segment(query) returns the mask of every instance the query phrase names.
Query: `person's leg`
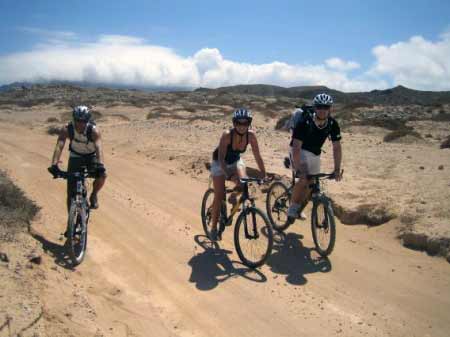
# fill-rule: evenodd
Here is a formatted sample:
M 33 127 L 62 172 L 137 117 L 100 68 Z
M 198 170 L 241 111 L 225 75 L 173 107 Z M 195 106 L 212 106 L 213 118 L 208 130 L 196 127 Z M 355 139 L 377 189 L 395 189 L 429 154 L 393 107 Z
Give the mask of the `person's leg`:
M 305 177 L 310 173 L 309 166 L 309 158 L 306 150 L 302 150 L 301 155 L 301 166 L 298 171 L 299 171 L 300 175 L 298 180 L 295 184 L 293 189 L 290 206 L 288 210 L 288 217 L 291 222 L 299 215 L 298 213 L 301 206 L 304 202 L 307 197 L 308 197 L 310 181 Z M 300 219 L 304 220 L 306 217 L 303 211 L 300 215 Z
M 76 183 L 73 179 L 69 178 L 68 180 L 67 178 L 67 197 L 66 201 L 67 207 L 67 212 L 68 210 L 69 212 L 70 208 L 71 199 L 75 196 L 76 192 Z M 69 173 L 73 173 L 79 171 L 82 164 L 81 159 L 82 158 L 74 157 L 69 157 L 68 164 L 67 172 Z
M 218 240 L 217 234 L 218 232 L 217 227 L 221 206 L 225 196 L 225 175 L 219 175 L 217 176 L 213 176 L 213 180 L 214 196 L 212 211 L 212 217 L 211 232 L 212 234 L 210 240 Z
M 98 200 L 98 193 L 104 185 L 106 180 L 106 174 L 103 175 L 95 178 L 93 183 L 93 187 L 91 195 L 89 199 L 90 199 L 91 208 L 96 209 L 99 207 Z M 97 162 L 96 156 L 88 159 L 88 167 L 89 171 L 94 169 Z
M 237 202 L 237 197 L 240 192 L 242 192 L 241 184 L 239 179 L 248 177 L 245 164 L 242 159 L 239 159 L 235 164 L 231 165 L 230 165 L 229 169 L 233 171 L 233 175 L 231 180 L 235 183 L 234 191 L 229 195 L 231 196 L 227 200 L 234 206 Z

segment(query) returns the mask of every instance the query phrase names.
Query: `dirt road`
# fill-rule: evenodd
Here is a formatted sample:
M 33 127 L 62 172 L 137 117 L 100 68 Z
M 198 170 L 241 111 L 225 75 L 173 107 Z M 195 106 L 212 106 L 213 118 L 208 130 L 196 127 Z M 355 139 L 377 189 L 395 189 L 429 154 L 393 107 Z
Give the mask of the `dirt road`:
M 42 297 L 49 331 L 62 331 L 75 336 L 357 336 L 447 336 L 450 329 L 450 267 L 444 259 L 432 258 L 423 253 L 402 248 L 392 235 L 394 229 L 384 226 L 372 228 L 338 225 L 336 249 L 329 260 L 320 260 L 314 252 L 308 222 L 296 223 L 284 238 L 279 237 L 267 265 L 253 272 L 240 264 L 232 243 L 232 230 L 227 231 L 218 249 L 210 249 L 203 234 L 199 215 L 200 203 L 206 184 L 178 172 L 174 163 L 137 155 L 133 151 L 115 150 L 114 156 L 108 156 L 107 165 L 109 177 L 100 199 L 100 210 L 93 212 L 86 260 L 74 272 L 65 267 L 60 233 L 64 231 L 65 222 L 64 199 L 65 186 L 62 180 L 52 180 L 46 171 L 55 140 L 37 130 L 30 130 L 23 126 L 0 124 L 0 158 L 2 165 L 21 188 L 42 207 L 41 216 L 33 225 L 36 236 L 46 251 L 43 266 L 48 272 Z

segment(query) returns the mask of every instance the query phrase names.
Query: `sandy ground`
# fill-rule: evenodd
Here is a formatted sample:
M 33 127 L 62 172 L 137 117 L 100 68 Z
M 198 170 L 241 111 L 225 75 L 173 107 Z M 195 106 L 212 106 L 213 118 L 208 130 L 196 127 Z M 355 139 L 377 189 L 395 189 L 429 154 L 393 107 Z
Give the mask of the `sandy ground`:
M 104 135 L 106 163 L 109 177 L 100 199 L 101 208 L 93 213 L 89 234 L 88 255 L 82 265 L 72 271 L 65 263 L 61 233 L 65 230 L 64 182 L 52 179 L 46 172 L 56 139 L 45 133 L 47 117 L 59 117 L 60 111 L 37 107 L 32 109 L 0 113 L 0 161 L 15 183 L 43 208 L 32 227 L 32 232 L 42 252 L 42 263 L 34 268 L 36 288 L 29 290 L 43 314 L 36 331 L 27 330 L 22 336 L 116 336 L 358 336 L 448 336 L 450 301 L 450 269 L 446 259 L 429 256 L 423 252 L 405 249 L 397 238 L 399 231 L 409 226 L 422 226 L 442 233 L 448 230 L 450 169 L 449 150 L 438 150 L 439 139 L 448 131 L 448 124 L 420 125 L 422 132 L 435 134 L 422 142 L 386 144 L 381 141 L 386 131 L 375 128 L 353 128 L 344 132 L 345 179 L 341 184 L 328 183 L 329 194 L 350 208 L 364 203 L 380 205 L 396 214 L 392 221 L 378 227 L 338 225 L 336 248 L 329 260 L 321 260 L 314 251 L 308 221 L 290 227 L 285 237 L 279 237 L 266 265 L 254 272 L 241 264 L 234 250 L 231 229 L 226 232 L 219 248 L 212 250 L 203 234 L 199 214 L 201 198 L 207 186 L 208 174 L 203 165 L 209 158 L 227 122 L 194 121 L 146 119 L 146 110 L 119 107 L 101 113 L 126 115 L 129 121 L 117 116 L 107 117 L 99 123 Z M 276 121 L 257 118 L 255 122 L 262 153 L 269 171 L 287 174 L 280 163 L 286 152 L 288 134 L 272 130 Z M 8 302 L 5 317 L 0 317 L 0 328 L 8 317 L 13 317 L 9 329 L 15 336 L 26 324 L 20 317 L 23 307 Z M 324 156 L 324 170 L 332 168 L 331 151 L 329 145 Z M 13 292 L 16 282 L 7 277 L 6 288 Z M 243 157 L 250 166 L 255 166 L 250 152 Z M 9 336 L 6 327 L 0 329 L 0 336 Z M 12 269 L 13 263 L 0 268 Z

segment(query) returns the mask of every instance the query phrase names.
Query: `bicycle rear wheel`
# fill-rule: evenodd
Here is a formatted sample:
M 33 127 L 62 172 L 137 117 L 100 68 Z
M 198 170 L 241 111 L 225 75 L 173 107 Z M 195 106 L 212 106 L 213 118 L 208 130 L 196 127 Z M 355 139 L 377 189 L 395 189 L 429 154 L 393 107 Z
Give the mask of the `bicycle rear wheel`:
M 79 265 L 84 259 L 87 246 L 87 230 L 88 212 L 85 206 L 80 207 L 76 204 L 75 200 L 72 200 L 68 219 L 67 237 L 68 239 L 68 252 L 73 266 Z
M 214 190 L 210 187 L 205 193 L 203 197 L 201 209 L 201 215 L 203 228 L 206 236 L 209 238 L 211 233 L 212 225 L 212 210 L 214 198 Z M 226 218 L 226 206 L 223 201 L 221 208 L 219 218 L 219 222 L 218 227 L 219 225 L 220 235 L 224 228 L 224 222 Z
M 290 223 L 288 220 L 287 213 L 290 203 L 291 194 L 288 188 L 283 182 L 277 181 L 272 184 L 269 188 L 266 195 L 266 211 L 273 228 L 278 231 L 284 231 L 289 227 Z
M 261 266 L 267 259 L 271 252 L 273 244 L 273 231 L 269 221 L 261 210 L 254 207 L 250 207 L 245 211 L 241 212 L 235 226 L 234 237 L 234 241 L 237 253 L 242 262 L 247 266 L 253 268 Z
M 323 257 L 330 255 L 334 248 L 336 236 L 336 228 L 333 210 L 332 209 L 331 204 L 328 199 L 324 198 L 320 198 L 313 201 L 313 205 L 311 217 L 311 225 L 313 240 L 315 244 L 317 252 Z

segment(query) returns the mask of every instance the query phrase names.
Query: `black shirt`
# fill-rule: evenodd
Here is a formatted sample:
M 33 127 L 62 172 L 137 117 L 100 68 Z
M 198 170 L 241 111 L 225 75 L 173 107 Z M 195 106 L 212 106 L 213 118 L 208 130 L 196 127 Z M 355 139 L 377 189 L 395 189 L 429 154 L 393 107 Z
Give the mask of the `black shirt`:
M 244 149 L 243 150 L 235 149 L 233 147 L 233 135 L 234 129 L 230 129 L 230 138 L 231 138 L 230 142 L 227 147 L 227 149 L 225 157 L 225 161 L 227 165 L 229 165 L 233 164 L 239 160 L 240 158 L 240 154 L 245 152 L 248 144 L 249 142 L 249 134 L 247 130 L 246 137 L 246 144 Z M 217 147 L 213 153 L 213 160 L 218 160 L 218 152 L 219 148 Z
M 317 155 L 321 155 L 321 148 L 328 137 L 330 138 L 332 142 L 339 141 L 341 140 L 340 128 L 336 120 L 332 117 L 328 117 L 327 124 L 321 128 L 318 128 L 312 119 L 313 118 L 308 118 L 298 123 L 293 132 L 292 138 L 302 141 L 302 148 L 313 153 Z M 292 146 L 292 140 L 291 143 Z

